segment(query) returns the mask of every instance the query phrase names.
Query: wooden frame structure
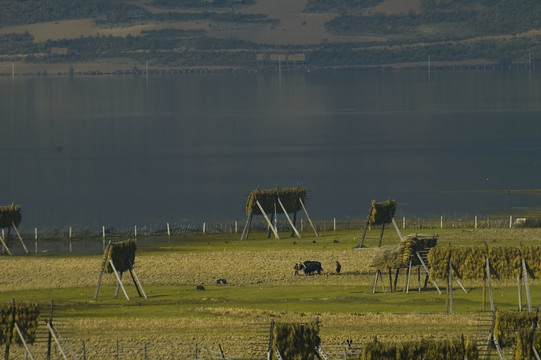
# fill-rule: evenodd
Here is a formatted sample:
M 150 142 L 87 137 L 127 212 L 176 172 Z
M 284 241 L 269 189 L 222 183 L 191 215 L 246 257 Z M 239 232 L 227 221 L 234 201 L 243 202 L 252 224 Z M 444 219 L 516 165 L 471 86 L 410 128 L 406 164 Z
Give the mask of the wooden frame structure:
M 148 298 L 133 266 L 135 259 L 136 243 L 134 239 L 121 242 L 113 243 L 110 240 L 104 252 L 104 258 L 102 263 L 94 298 L 96 301 L 104 272 L 114 273 L 117 281 L 117 286 L 114 295 L 115 299 L 118 295 L 120 287 L 121 288 L 128 302 L 130 299 L 122 282 L 122 276 L 124 271 L 129 271 L 134 284 L 140 297 Z
M 402 235 L 395 220 L 394 219 L 394 215 L 396 211 L 397 203 L 395 200 L 388 200 L 384 202 L 377 202 L 373 199 L 371 206 L 367 219 L 361 240 L 358 248 L 364 248 L 364 242 L 365 238 L 368 228 L 372 225 L 381 225 L 381 230 L 379 240 L 378 247 L 381 247 L 382 243 L 383 234 L 385 229 L 385 224 L 392 223 L 399 236 L 399 239 L 402 239 Z
M 246 209 L 247 219 L 241 236 L 241 240 L 248 238 L 253 216 L 256 215 L 262 215 L 265 219 L 269 228 L 268 237 L 273 233 L 275 238 L 279 239 L 277 227 L 277 214 L 284 214 L 288 222 L 292 229 L 292 236 L 302 237 L 296 227 L 297 212 L 301 210 L 303 211 L 316 236 L 320 236 L 319 235 L 306 209 L 305 205 L 307 194 L 306 189 L 302 187 L 288 188 L 265 190 L 256 189 L 249 194 L 247 201 Z M 289 215 L 291 212 L 293 215 L 293 221 Z M 267 214 L 271 214 L 270 220 Z
M 396 291 L 397 283 L 400 270 L 405 269 L 405 280 L 403 292 L 409 292 L 409 286 L 412 269 L 416 268 L 418 281 L 419 284 L 418 288 L 421 292 L 421 270 L 425 272 L 424 289 L 428 287 L 429 273 L 427 255 L 430 249 L 436 246 L 438 235 L 416 234 L 412 234 L 402 238 L 398 245 L 381 248 L 375 255 L 372 262 L 371 267 L 377 267 L 373 284 L 372 292 L 376 293 L 377 284 L 380 279 L 383 292 L 385 292 L 385 288 L 382 269 L 388 269 L 389 284 L 390 292 Z M 436 282 L 432 279 L 432 284 L 434 284 L 438 292 L 442 294 Z M 395 273 L 393 281 L 393 269 Z
M 0 227 L 2 230 L 2 234 L 0 237 L 0 243 L 2 246 L 2 248 L 7 254 L 12 255 L 12 253 L 8 246 L 10 235 L 11 229 L 13 228 L 26 253 L 29 254 L 29 251 L 24 242 L 17 228 L 20 223 L 22 219 L 21 210 L 21 206 L 12 204 L 8 206 L 0 206 Z M 4 237 L 4 229 L 7 228 L 7 233 Z

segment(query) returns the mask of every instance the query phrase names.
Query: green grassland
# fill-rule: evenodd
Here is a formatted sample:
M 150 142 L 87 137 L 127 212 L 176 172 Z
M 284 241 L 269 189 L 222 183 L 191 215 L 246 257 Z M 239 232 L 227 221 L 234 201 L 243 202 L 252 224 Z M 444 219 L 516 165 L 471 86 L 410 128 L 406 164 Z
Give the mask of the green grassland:
M 239 234 L 157 236 L 153 238 L 140 238 L 135 267 L 149 298 L 139 297 L 128 275 L 123 278 L 130 300 L 126 300 L 121 290 L 117 299 L 113 297 L 116 287 L 113 275 L 106 273 L 96 301 L 94 296 L 103 255 L 67 256 L 44 255 L 0 256 L 0 302 L 14 300 L 38 302 L 41 306 L 43 319 L 49 316 L 49 303 L 53 300 L 55 317 L 69 342 L 79 345 L 82 339 L 88 344 L 114 344 L 119 338 L 124 345 L 147 343 L 166 343 L 197 344 L 215 349 L 218 343 L 226 353 L 239 358 L 264 358 L 270 321 L 295 322 L 321 321 L 322 345 L 331 347 L 352 339 L 356 345 L 369 341 L 375 336 L 382 340 L 414 340 L 422 337 L 438 339 L 481 336 L 476 330 L 476 315 L 491 308 L 482 281 L 463 280 L 467 293 L 455 284 L 453 295 L 453 314 L 448 314 L 446 285 L 439 281 L 442 294 L 438 293 L 432 282 L 427 289 L 420 288 L 416 270 L 412 272 L 408 292 L 402 291 L 406 279 L 400 275 L 396 292 L 390 294 L 387 278 L 383 285 L 379 281 L 376 293 L 372 293 L 375 270 L 369 265 L 379 239 L 379 229 L 368 230 L 364 249 L 353 249 L 359 245 L 361 233 L 357 231 L 325 232 L 316 237 L 311 233 L 303 233 L 301 240 L 280 233 L 281 239 L 267 239 L 266 233 L 253 233 L 248 240 L 239 240 Z M 541 245 L 541 228 L 501 229 L 438 229 L 439 237 L 438 246 L 456 246 L 479 245 L 498 246 Z M 499 310 L 518 310 L 518 298 L 516 281 L 493 279 L 494 301 Z M 293 264 L 305 260 L 320 260 L 324 270 L 321 275 L 293 275 Z M 530 279 L 531 297 L 535 307 L 541 297 L 538 279 Z M 383 246 L 398 244 L 398 237 L 392 228 L 384 233 Z M 343 266 L 341 275 L 335 274 L 334 260 L 339 260 Z M 216 285 L 218 278 L 227 278 L 227 285 Z M 522 306 L 526 307 L 525 293 L 522 287 Z M 43 348 L 44 342 L 34 344 L 37 349 Z M 196 290 L 196 285 L 203 285 L 205 290 Z

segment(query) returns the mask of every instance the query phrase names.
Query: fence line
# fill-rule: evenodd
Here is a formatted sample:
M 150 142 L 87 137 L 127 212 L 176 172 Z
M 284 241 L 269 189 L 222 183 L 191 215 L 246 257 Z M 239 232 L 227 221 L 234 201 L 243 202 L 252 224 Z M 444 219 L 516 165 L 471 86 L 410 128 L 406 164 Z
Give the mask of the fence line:
M 71 226 L 64 230 L 40 230 L 36 227 L 31 231 L 25 230 L 21 231 L 21 235 L 31 252 L 36 253 L 47 251 L 52 253 L 79 254 L 98 253 L 104 250 L 107 240 L 132 238 L 151 241 L 149 238 L 164 237 L 168 239 L 175 235 L 190 234 L 239 234 L 242 229 L 243 223 L 238 221 L 183 223 L 174 224 L 166 223 L 158 225 L 142 226 L 134 225 L 132 229 L 118 230 L 111 227 L 102 226 L 98 229 L 87 228 L 79 230 Z M 396 218 L 397 225 L 404 230 L 443 229 L 472 229 L 541 227 L 541 218 L 533 217 L 516 217 L 510 216 L 480 216 L 453 218 L 441 216 L 437 218 L 409 217 L 404 216 Z M 312 220 L 318 232 L 353 231 L 362 231 L 366 225 L 366 219 L 342 219 L 335 218 L 328 220 Z M 268 224 L 262 219 L 256 219 L 252 221 L 251 232 L 268 232 Z M 279 232 L 292 232 L 291 228 L 287 220 L 280 218 L 274 222 Z M 312 231 L 302 217 L 297 224 L 300 231 Z M 10 246 L 17 248 L 21 245 L 14 240 L 12 234 Z M 6 237 L 5 229 L 1 229 L 2 240 Z M 372 229 L 379 229 L 381 226 L 373 226 Z M 34 246 L 30 246 L 33 240 Z M 3 254 L 6 249 L 2 249 Z

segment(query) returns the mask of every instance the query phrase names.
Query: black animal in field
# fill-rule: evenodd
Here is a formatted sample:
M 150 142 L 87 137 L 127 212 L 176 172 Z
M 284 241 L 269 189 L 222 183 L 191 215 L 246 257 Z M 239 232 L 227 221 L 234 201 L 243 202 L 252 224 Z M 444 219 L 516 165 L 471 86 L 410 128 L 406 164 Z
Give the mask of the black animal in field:
M 299 270 L 303 270 L 305 274 L 310 275 L 314 272 L 316 272 L 320 275 L 323 270 L 321 266 L 321 263 L 317 261 L 305 261 L 304 263 L 300 264 L 299 269 Z

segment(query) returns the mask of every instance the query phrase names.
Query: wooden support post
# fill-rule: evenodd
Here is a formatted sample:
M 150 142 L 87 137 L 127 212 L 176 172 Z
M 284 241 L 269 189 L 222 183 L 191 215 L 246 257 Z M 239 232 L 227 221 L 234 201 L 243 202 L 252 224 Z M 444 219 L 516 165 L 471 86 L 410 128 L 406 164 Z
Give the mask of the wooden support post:
M 0 242 L 1 242 L 3 247 L 7 253 L 11 256 L 12 256 L 12 254 L 7 246 L 7 245 L 4 241 L 4 240 L 1 235 L 0 238 Z
M 20 338 L 20 339 L 24 346 L 26 351 L 26 354 L 29 355 L 31 360 L 34 360 L 34 358 L 22 333 L 17 323 L 18 322 L 14 322 L 14 326 Z
M 130 273 L 135 284 L 135 285 L 137 289 L 137 285 L 138 285 L 145 299 L 147 299 L 147 296 L 140 281 L 134 268 L 133 265 L 129 259 L 128 261 L 130 268 Z M 141 293 L 138 294 L 141 296 Z M 139 288 L 138 291 L 139 293 Z
M 522 259 L 522 265 L 523 277 L 525 286 L 526 296 L 528 307 L 528 311 L 531 312 L 532 312 L 532 306 L 530 294 L 530 291 L 528 283 L 528 277 L 526 263 L 525 259 Z
M 306 217 L 310 224 L 317 238 L 319 235 L 311 219 L 310 218 L 308 213 L 302 200 L 299 197 L 299 201 L 301 205 Z
M 293 226 L 296 226 L 297 216 L 297 211 L 295 211 L 293 217 Z M 292 230 L 291 237 L 294 237 L 295 235 L 293 231 Z M 300 235 L 299 233 L 299 237 L 300 239 Z M 302 229 L 301 230 L 302 232 Z
M 379 238 L 378 247 L 381 247 L 382 243 L 382 240 L 385 227 L 385 223 L 382 223 L 381 228 L 380 236 Z
M 56 334 L 55 333 L 54 329 L 48 321 L 46 321 L 46 324 L 48 328 L 49 332 L 49 333 L 53 338 L 58 348 L 62 355 L 65 360 L 69 360 L 68 359 Z
M 109 262 L 117 279 L 118 283 L 118 284 L 122 289 L 127 300 L 129 301 L 130 299 L 122 283 L 121 279 L 121 275 L 119 275 L 114 265 L 112 260 L 110 258 Z
M 259 202 L 260 201 L 256 200 L 256 203 L 264 217 L 267 222 L 268 225 L 274 234 L 276 239 L 280 239 L 276 229 L 274 227 L 272 223 L 269 219 L 262 206 Z
M 94 298 L 92 299 L 96 300 L 97 298 L 101 283 L 103 274 L 105 270 L 105 267 L 107 263 L 107 260 L 109 248 L 111 246 L 111 242 L 110 240 L 105 251 L 104 252 L 104 258 L 102 262 L 101 268 L 98 280 L 97 289 L 96 287 Z
M 367 218 L 366 224 L 364 229 L 363 234 L 361 238 L 360 244 L 359 244 L 358 248 L 363 248 L 364 244 L 365 237 L 369 226 L 369 218 Z
M 15 222 L 12 222 L 12 226 L 16 233 L 18 237 L 18 238 L 22 245 L 26 253 L 29 254 L 29 251 L 26 246 L 17 228 L 14 223 Z
M 248 237 L 249 229 L 251 224 L 252 214 L 252 209 L 250 209 L 243 231 L 241 236 L 241 240 L 247 239 Z
M 421 273 L 420 268 L 421 270 L 420 266 L 417 266 L 417 271 L 418 287 L 418 291 L 421 292 Z
M 113 297 L 116 298 L 118 297 L 118 295 L 120 288 L 120 284 L 118 281 L 117 283 L 114 295 Z M 121 280 L 123 276 L 123 272 L 120 272 L 119 276 L 118 276 L 120 279 Z
M 416 253 L 416 254 L 418 258 L 419 259 L 421 264 L 425 270 L 427 274 L 428 277 L 429 275 L 429 270 L 427 266 L 424 262 L 421 256 L 417 250 Z M 437 284 L 433 279 L 432 282 L 435 286 L 439 294 L 441 295 L 442 293 Z
M 379 268 L 377 271 L 376 269 L 375 280 L 374 278 L 372 293 L 375 294 L 376 292 L 377 283 L 380 272 Z
M 34 233 L 35 237 L 34 241 L 35 239 L 35 253 L 39 252 L 38 251 L 38 233 L 37 228 L 33 229 L 35 230 Z
M 490 263 L 488 257 L 486 257 L 486 273 L 488 285 L 489 295 L 490 297 L 491 311 L 495 312 L 495 308 L 493 294 L 491 284 L 491 280 Z
M 400 239 L 402 239 L 402 235 L 398 226 L 394 218 L 391 218 L 392 223 L 395 228 Z
M 392 275 L 392 271 L 389 267 L 388 271 L 389 275 L 390 288 L 390 292 L 393 293 L 393 284 Z
M 537 360 L 541 360 L 541 358 L 539 354 L 534 345 L 532 345 L 532 350 L 536 359 Z
M 298 238 L 302 238 L 301 237 L 293 222 L 291 220 L 284 206 L 279 197 L 278 196 L 277 200 L 289 223 L 292 228 L 293 232 L 294 231 Z
M 393 291 L 396 291 L 397 283 L 398 278 L 400 270 L 398 267 L 396 270 L 394 282 L 393 287 Z
M 453 312 L 453 277 L 452 272 L 453 274 L 453 268 L 450 256 L 449 259 L 449 282 L 448 286 L 449 286 L 448 292 L 449 296 L 449 313 L 452 314 Z
M 409 291 L 409 282 L 411 271 L 411 266 L 412 262 L 411 259 L 407 267 L 406 272 L 406 277 L 404 286 L 403 291 L 404 292 L 408 293 Z
M 522 310 L 522 301 L 521 286 L 520 275 L 517 275 L 517 279 L 518 297 L 518 311 L 521 312 Z

